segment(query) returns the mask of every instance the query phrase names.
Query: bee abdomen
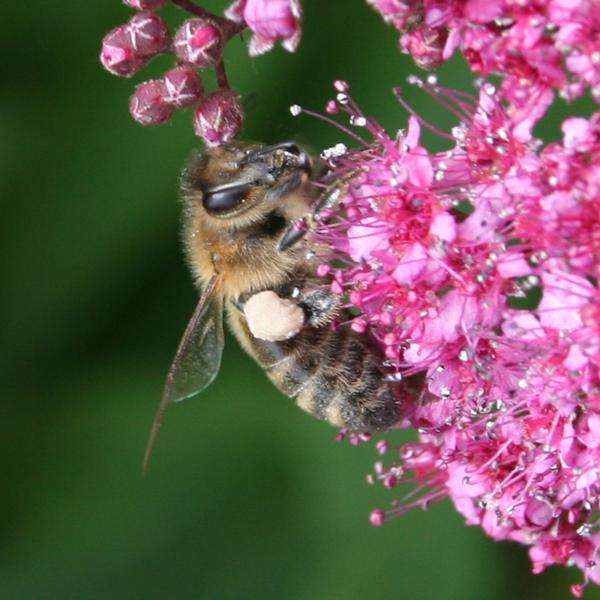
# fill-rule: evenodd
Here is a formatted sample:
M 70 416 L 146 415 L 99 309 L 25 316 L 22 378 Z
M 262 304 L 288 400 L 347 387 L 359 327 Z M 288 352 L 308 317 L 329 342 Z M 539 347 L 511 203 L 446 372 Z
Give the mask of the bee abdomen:
M 289 358 L 266 370 L 270 377 L 283 393 L 296 399 L 297 405 L 307 412 L 338 427 L 347 427 L 356 431 L 376 431 L 386 429 L 399 420 L 399 402 L 396 394 L 379 369 L 379 355 L 366 338 L 348 329 L 333 331 L 326 328 L 306 328 L 293 338 L 294 348 L 289 348 Z

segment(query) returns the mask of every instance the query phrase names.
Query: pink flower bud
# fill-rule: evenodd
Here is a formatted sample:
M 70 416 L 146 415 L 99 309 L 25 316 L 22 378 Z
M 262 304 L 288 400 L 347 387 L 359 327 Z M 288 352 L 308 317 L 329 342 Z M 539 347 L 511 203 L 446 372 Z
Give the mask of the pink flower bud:
M 333 85 L 334 89 L 339 92 L 346 93 L 350 90 L 350 86 L 348 82 L 343 80 L 336 80 Z
M 135 121 L 143 125 L 153 125 L 162 123 L 168 120 L 171 116 L 174 108 L 165 101 L 166 89 L 163 80 L 152 80 L 138 85 L 130 101 L 130 112 Z
M 378 527 L 383 525 L 385 520 L 385 514 L 383 510 L 379 509 L 374 509 L 370 514 L 369 519 L 372 525 Z
M 236 94 L 229 90 L 220 90 L 207 97 L 197 109 L 194 118 L 194 128 L 196 135 L 203 138 L 207 146 L 216 146 L 231 141 L 241 129 L 243 122 L 243 110 Z
M 223 38 L 220 30 L 215 23 L 209 20 L 200 18 L 187 20 L 177 32 L 174 39 L 174 46 L 176 54 L 182 61 L 198 67 L 203 67 L 215 65 L 220 60 L 223 46 Z
M 391 489 L 395 487 L 398 483 L 398 480 L 396 476 L 392 474 L 389 474 L 384 477 L 383 484 L 385 488 Z
M 334 100 L 329 100 L 326 105 L 326 109 L 325 109 L 328 114 L 336 114 L 339 112 L 339 108 L 337 104 Z
M 169 42 L 169 32 L 166 22 L 160 16 L 150 12 L 143 12 L 134 16 L 128 23 L 132 46 L 140 56 L 148 57 L 159 53 L 165 50 Z
M 389 443 L 385 440 L 379 440 L 376 445 L 376 449 L 379 454 L 383 455 L 387 453 L 389 449 Z
M 402 37 L 401 43 L 410 53 L 418 66 L 423 69 L 429 70 L 437 68 L 444 62 L 443 53 L 444 48 L 447 38 L 447 30 L 438 28 L 426 27 L 421 28 Z
M 270 50 L 277 39 L 283 39 L 282 44 L 286 50 L 291 51 L 295 50 L 300 40 L 301 30 L 300 23 L 301 9 L 299 0 L 247 0 L 243 13 L 245 21 L 254 34 L 251 40 L 249 49 L 251 55 L 258 55 Z
M 186 108 L 196 103 L 202 98 L 204 91 L 202 81 L 197 72 L 192 68 L 188 66 L 179 66 L 167 72 L 163 78 L 166 90 L 165 101 L 170 104 L 178 108 Z
M 155 9 L 165 4 L 168 0 L 123 0 L 123 3 L 127 6 L 134 9 L 139 10 Z
M 585 590 L 584 585 L 580 584 L 574 584 L 570 586 L 570 588 L 571 594 L 576 598 L 583 598 L 584 596 L 584 592 Z
M 145 60 L 133 47 L 130 36 L 129 28 L 125 26 L 121 26 L 112 30 L 103 38 L 100 60 L 102 64 L 107 70 L 115 75 L 129 77 L 141 69 L 145 64 Z

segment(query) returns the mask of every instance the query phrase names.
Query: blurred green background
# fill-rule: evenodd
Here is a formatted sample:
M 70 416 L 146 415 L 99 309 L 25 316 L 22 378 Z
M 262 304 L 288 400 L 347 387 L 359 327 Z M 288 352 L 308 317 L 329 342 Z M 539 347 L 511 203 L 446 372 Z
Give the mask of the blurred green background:
M 197 298 L 180 252 L 177 183 L 180 168 L 196 141 L 191 132 L 189 113 L 179 113 L 170 125 L 146 130 L 129 119 L 126 102 L 135 82 L 114 78 L 101 69 L 97 59 L 102 35 L 131 14 L 119 1 L 65 2 L 39 0 L 33 3 L 4 2 L 0 26 L 2 69 L 0 103 L 0 184 L 2 188 L 1 314 L 4 322 L 1 360 L 3 392 L 0 444 L 2 458 L 0 599 L 292 598 L 544 599 L 568 597 L 568 586 L 579 574 L 558 569 L 532 577 L 525 549 L 513 544 L 496 544 L 465 524 L 447 503 L 408 516 L 377 530 L 366 519 L 371 508 L 389 503 L 392 494 L 366 485 L 364 478 L 376 458 L 374 448 L 333 443 L 335 431 L 305 415 L 273 389 L 259 369 L 228 339 L 221 373 L 211 388 L 200 397 L 169 410 L 148 478 L 140 477 L 140 460 L 167 367 Z M 236 89 L 250 97 L 245 137 L 269 143 L 294 138 L 316 149 L 341 140 L 337 132 L 312 119 L 292 119 L 287 108 L 293 102 L 319 109 L 331 94 L 331 80 L 346 77 L 363 107 L 393 130 L 406 121 L 389 90 L 415 68 L 396 49 L 396 35 L 360 0 L 305 0 L 305 36 L 295 56 L 279 49 L 254 61 L 248 58 L 243 43 L 236 41 L 227 49 L 230 78 Z M 407 97 L 425 114 L 446 128 L 451 122 L 438 107 L 409 90 Z M 457 61 L 439 72 L 444 83 L 467 88 L 466 69 Z M 171 62 L 161 58 L 133 81 L 159 75 Z M 554 137 L 563 107 L 557 107 L 545 133 Z M 177 23 L 181 15 L 171 8 L 163 13 Z M 208 8 L 222 8 L 226 2 L 206 2 Z

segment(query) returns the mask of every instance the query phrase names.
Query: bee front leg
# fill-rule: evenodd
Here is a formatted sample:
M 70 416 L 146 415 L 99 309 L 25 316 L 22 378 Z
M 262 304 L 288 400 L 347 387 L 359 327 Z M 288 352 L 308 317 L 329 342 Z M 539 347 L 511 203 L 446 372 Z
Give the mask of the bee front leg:
M 282 252 L 287 250 L 294 246 L 304 238 L 310 229 L 309 217 L 305 216 L 292 222 L 291 225 L 287 228 L 279 242 L 278 246 L 278 250 Z

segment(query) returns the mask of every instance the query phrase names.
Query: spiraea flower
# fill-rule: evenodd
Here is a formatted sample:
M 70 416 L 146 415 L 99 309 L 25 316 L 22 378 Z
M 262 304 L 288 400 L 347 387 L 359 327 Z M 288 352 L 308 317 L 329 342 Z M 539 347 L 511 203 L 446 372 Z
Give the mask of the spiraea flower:
M 228 17 L 239 22 L 244 22 L 253 33 L 249 46 L 249 51 L 251 56 L 259 55 L 271 50 L 277 40 L 281 40 L 284 48 L 291 52 L 295 51 L 300 41 L 301 33 L 301 7 L 300 0 L 236 0 L 226 13 Z
M 391 138 L 373 119 L 362 114 L 342 82 L 336 82 L 337 97 L 326 112 L 345 114 L 373 140 L 368 142 L 358 129 L 345 130 L 364 146 L 350 153 L 343 147 L 326 150 L 323 156 L 333 169 L 324 180 L 332 199 L 318 216 L 317 240 L 332 249 L 319 269 L 333 292 L 339 294 L 355 314 L 345 325 L 372 336 L 382 348 L 382 364 L 391 382 L 423 379 L 420 400 L 406 409 L 403 424 L 418 430 L 418 441 L 402 445 L 380 440 L 377 451 L 391 457 L 389 464 L 377 463 L 372 479 L 390 488 L 409 482 L 417 485 L 405 502 L 395 501 L 391 510 L 375 509 L 370 520 L 376 526 L 409 510 L 449 496 L 469 524 L 478 525 L 495 540 L 513 540 L 529 546 L 534 573 L 554 564 L 572 564 L 583 570 L 584 582 L 573 587 L 573 594 L 581 594 L 586 582 L 600 583 L 600 380 L 600 336 L 598 274 L 600 255 L 600 116 L 565 120 L 563 141 L 541 148 L 530 132 L 540 115 L 529 115 L 521 127 L 505 105 L 503 91 L 485 83 L 476 96 L 412 78 L 461 119 L 450 135 L 425 122 L 396 94 L 411 113 L 406 130 Z M 420 142 L 421 127 L 432 129 L 448 141 L 449 150 L 432 154 Z
M 435 68 L 441 61 L 449 59 L 457 48 L 461 51 L 473 71 L 481 75 L 499 74 L 513 81 L 506 87 L 507 91 L 518 83 L 518 88 L 556 88 L 567 98 L 579 97 L 587 88 L 600 100 L 600 12 L 597 0 L 544 0 L 537 2 L 516 2 L 509 0 L 424 0 L 420 2 L 410 2 L 403 0 L 367 0 L 384 18 L 401 32 L 400 44 L 403 51 L 412 54 L 418 65 L 424 68 Z

